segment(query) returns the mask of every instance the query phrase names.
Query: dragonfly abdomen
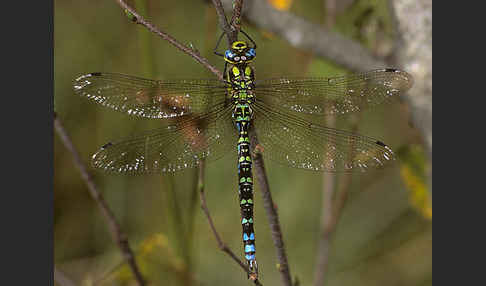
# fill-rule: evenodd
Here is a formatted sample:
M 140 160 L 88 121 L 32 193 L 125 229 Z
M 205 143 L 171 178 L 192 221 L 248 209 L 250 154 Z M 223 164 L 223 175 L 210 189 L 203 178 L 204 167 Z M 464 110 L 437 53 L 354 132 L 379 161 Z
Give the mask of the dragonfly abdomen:
M 237 145 L 238 155 L 238 161 L 237 165 L 238 169 L 239 195 L 240 208 L 241 212 L 242 235 L 244 248 L 245 258 L 247 260 L 250 270 L 256 272 L 255 247 L 255 237 L 253 223 L 253 189 L 252 162 L 250 148 L 249 129 L 252 116 L 252 109 L 248 103 L 236 103 L 233 115 L 238 132 L 238 141 Z

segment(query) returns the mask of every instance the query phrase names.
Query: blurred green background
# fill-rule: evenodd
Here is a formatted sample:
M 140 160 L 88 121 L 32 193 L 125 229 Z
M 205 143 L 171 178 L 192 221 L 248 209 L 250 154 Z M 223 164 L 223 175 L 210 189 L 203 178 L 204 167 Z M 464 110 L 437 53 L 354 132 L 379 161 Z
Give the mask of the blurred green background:
M 332 239 L 326 285 L 432 285 L 432 213 L 424 176 L 427 166 L 418 132 L 409 126 L 407 107 L 398 101 L 374 108 L 354 117 L 358 133 L 381 139 L 394 149 L 400 159 L 383 170 L 353 174 L 347 199 Z M 55 109 L 85 162 L 89 162 L 92 154 L 104 143 L 159 126 L 159 121 L 133 118 L 96 105 L 73 94 L 72 80 L 82 74 L 99 71 L 123 73 L 160 79 L 179 78 L 209 78 L 214 77 L 192 59 L 142 27 L 132 23 L 114 1 L 85 0 L 81 1 L 56 0 L 54 13 Z M 145 278 L 153 285 L 250 285 L 240 268 L 227 255 L 220 251 L 201 210 L 196 188 L 197 172 L 190 170 L 174 175 L 132 176 L 108 175 L 89 168 L 95 181 L 128 236 Z M 79 285 L 134 285 L 132 277 L 109 233 L 105 222 L 73 163 L 70 155 L 56 135 L 54 146 L 55 199 L 54 260 L 56 267 Z M 278 210 L 292 275 L 303 285 L 312 285 L 320 226 L 323 174 L 284 167 L 267 160 L 266 165 L 271 190 Z M 166 1 L 131 1 L 130 4 L 157 26 L 185 44 L 191 44 L 214 65 L 223 69 L 221 59 L 211 54 L 220 32 L 215 11 L 212 6 L 198 0 Z M 258 44 L 257 58 L 254 64 L 257 78 L 282 76 L 328 76 L 348 72 L 327 61 L 296 49 L 276 36 L 243 22 L 243 27 Z M 242 256 L 241 231 L 237 193 L 237 177 L 235 157 L 230 155 L 207 166 L 205 180 L 208 205 L 220 235 L 235 253 Z M 386 49 L 392 36 L 386 1 L 353 1 L 337 13 L 335 30 L 358 41 L 377 54 Z M 280 285 L 276 255 L 257 183 L 255 193 L 255 220 L 257 255 L 262 283 L 266 285 Z M 304 1 L 276 1 L 285 9 L 315 23 L 324 23 L 325 10 L 321 0 Z M 355 123 L 344 118 L 338 118 L 337 127 L 350 130 Z M 337 175 L 338 190 L 343 176 Z

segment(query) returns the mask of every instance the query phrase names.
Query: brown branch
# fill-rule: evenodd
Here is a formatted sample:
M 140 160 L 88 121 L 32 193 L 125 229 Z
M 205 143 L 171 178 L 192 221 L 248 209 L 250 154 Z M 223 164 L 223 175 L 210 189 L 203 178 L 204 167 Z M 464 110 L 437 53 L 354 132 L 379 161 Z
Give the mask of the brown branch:
M 227 20 L 221 0 L 212 0 L 214 6 L 218 16 L 219 17 L 219 21 L 222 29 L 226 35 L 229 44 L 236 40 L 236 34 Z
M 292 286 L 290 271 L 281 231 L 278 214 L 270 192 L 262 155 L 260 151 L 255 150 L 255 147 L 258 146 L 258 140 L 255 133 L 252 131 L 251 138 L 251 144 L 253 149 L 253 157 L 255 166 L 254 171 L 260 186 L 265 209 L 271 230 L 272 238 L 276 248 L 278 263 L 278 269 L 281 275 L 281 279 L 284 285 L 288 286 Z
M 102 195 L 98 190 L 91 176 L 87 171 L 85 164 L 82 161 L 77 151 L 62 124 L 58 117 L 54 113 L 54 123 L 55 129 L 61 140 L 68 151 L 72 154 L 73 158 L 74 164 L 78 169 L 81 175 L 81 177 L 87 185 L 89 193 L 99 208 L 106 221 L 113 240 L 116 242 L 129 266 L 134 275 L 137 284 L 142 286 L 146 285 L 135 259 L 133 252 L 130 247 L 126 234 L 122 230 L 115 217 Z
M 243 0 L 234 0 L 234 6 L 232 18 L 230 22 L 231 22 L 231 27 L 233 27 L 235 31 L 236 34 L 240 31 L 241 27 L 241 19 L 243 4 Z
M 205 170 L 203 161 L 199 166 L 199 170 L 198 189 L 200 195 L 201 207 L 208 220 L 211 229 L 215 237 L 218 244 L 219 249 L 228 254 L 247 274 L 251 274 L 249 272 L 248 266 L 241 261 L 228 246 L 224 243 L 216 229 L 208 208 L 207 205 L 204 190 L 205 187 L 204 182 L 204 176 Z M 252 281 L 254 281 L 255 285 L 263 285 L 256 279 Z
M 133 21 L 146 27 L 147 29 L 156 34 L 180 50 L 193 58 L 205 67 L 214 74 L 220 79 L 224 79 L 223 78 L 222 72 L 212 65 L 211 65 L 207 59 L 201 56 L 198 52 L 191 48 L 181 43 L 174 38 L 168 34 L 160 30 L 156 27 L 150 22 L 146 20 L 140 15 L 132 8 L 126 4 L 123 0 L 115 0 L 119 5 L 133 16 Z

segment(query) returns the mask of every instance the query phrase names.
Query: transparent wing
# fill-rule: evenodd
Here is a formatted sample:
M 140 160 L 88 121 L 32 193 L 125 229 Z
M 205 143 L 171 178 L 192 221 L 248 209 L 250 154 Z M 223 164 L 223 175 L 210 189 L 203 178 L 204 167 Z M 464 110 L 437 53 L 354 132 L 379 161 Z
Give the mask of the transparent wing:
M 255 90 L 257 94 L 257 100 L 265 102 L 272 105 L 276 105 L 294 112 L 300 113 L 320 115 L 341 114 L 360 111 L 368 107 L 382 103 L 387 99 L 398 95 L 406 91 L 411 87 L 413 80 L 411 75 L 403 71 L 392 69 L 380 69 L 359 74 L 355 74 L 329 78 L 288 78 L 261 80 L 255 82 Z
M 167 118 L 185 115 L 199 112 L 208 109 L 208 107 L 217 105 L 225 101 L 227 85 L 223 82 L 215 79 L 203 80 L 182 80 L 160 81 L 141 78 L 122 74 L 104 73 L 91 73 L 79 77 L 73 82 L 74 89 L 76 94 L 86 97 L 103 106 L 132 115 L 149 118 Z
M 305 119 L 293 115 L 282 109 L 275 107 L 269 107 L 260 101 L 254 104 L 255 116 L 253 122 L 259 143 L 263 149 L 263 156 L 280 163 L 293 167 L 318 171 L 342 172 L 363 171 L 369 168 L 379 168 L 392 159 L 394 155 L 390 148 L 380 141 L 372 138 L 315 124 Z
M 204 115 L 198 116 L 185 116 L 176 118 L 174 123 L 166 127 L 148 132 L 124 141 L 107 144 L 94 154 L 92 160 L 94 166 L 109 172 L 138 174 L 160 172 L 172 172 L 195 167 L 200 164 L 201 159 L 215 160 L 221 157 L 236 148 L 237 134 L 232 123 L 230 106 L 220 105 Z

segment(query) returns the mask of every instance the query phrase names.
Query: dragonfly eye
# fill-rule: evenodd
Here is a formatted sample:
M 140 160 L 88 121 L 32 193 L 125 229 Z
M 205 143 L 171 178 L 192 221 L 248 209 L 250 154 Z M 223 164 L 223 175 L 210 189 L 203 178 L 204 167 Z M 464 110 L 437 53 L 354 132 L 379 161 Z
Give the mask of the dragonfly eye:
M 230 58 L 231 59 L 234 55 L 230 50 L 226 50 L 225 52 L 225 56 L 226 58 Z
M 241 58 L 237 56 L 235 57 L 234 58 L 235 61 L 239 61 L 240 59 Z
M 245 56 L 241 56 L 241 60 L 245 61 L 247 58 Z

